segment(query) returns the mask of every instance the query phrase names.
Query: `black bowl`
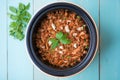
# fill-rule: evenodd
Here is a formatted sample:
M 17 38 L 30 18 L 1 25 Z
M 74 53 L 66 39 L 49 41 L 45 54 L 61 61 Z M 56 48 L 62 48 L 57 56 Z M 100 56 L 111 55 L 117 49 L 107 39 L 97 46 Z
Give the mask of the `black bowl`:
M 41 70 L 46 73 L 50 74 L 50 75 L 62 77 L 71 75 L 81 71 L 87 67 L 85 66 L 89 66 L 88 65 L 93 59 L 96 53 L 98 45 L 98 34 L 96 26 L 93 20 L 90 16 L 85 10 L 80 7 L 70 3 L 63 2 L 59 2 L 57 3 L 53 3 L 46 6 L 41 9 L 34 15 L 29 24 L 28 27 L 26 35 L 26 45 L 29 56 L 32 61 L 35 65 L 36 66 Z M 34 34 L 36 33 L 37 25 L 36 27 L 37 22 L 42 21 L 42 19 L 46 13 L 52 10 L 59 9 L 63 8 L 61 9 L 67 9 L 71 10 L 75 12 L 79 15 L 80 15 L 87 25 L 89 30 L 90 36 L 90 44 L 89 49 L 87 54 L 81 62 L 74 66 L 73 67 L 62 70 L 51 67 L 46 64 L 40 59 L 39 60 L 37 49 L 35 48 L 34 41 Z

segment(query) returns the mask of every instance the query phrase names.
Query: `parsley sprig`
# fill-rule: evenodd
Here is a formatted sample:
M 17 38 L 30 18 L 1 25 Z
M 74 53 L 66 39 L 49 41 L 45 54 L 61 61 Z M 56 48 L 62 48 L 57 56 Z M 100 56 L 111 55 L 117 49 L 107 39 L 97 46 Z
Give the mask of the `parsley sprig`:
M 63 34 L 63 32 L 60 32 L 56 33 L 56 38 L 51 38 L 50 41 L 52 42 L 51 47 L 51 49 L 55 49 L 58 45 L 59 46 L 60 43 L 65 44 L 70 44 L 71 42 L 71 40 L 67 38 L 67 34 Z
M 22 4 L 24 3 L 19 3 L 19 4 L 18 8 L 16 8 L 12 6 L 9 7 L 9 10 L 12 12 L 7 14 L 11 17 L 10 18 L 12 21 L 9 26 L 10 27 L 10 31 L 9 31 L 11 36 L 12 36 L 17 39 L 22 40 L 24 37 L 24 32 L 27 25 L 31 17 L 31 15 L 28 11 L 30 7 L 30 3 L 29 3 L 26 5 Z

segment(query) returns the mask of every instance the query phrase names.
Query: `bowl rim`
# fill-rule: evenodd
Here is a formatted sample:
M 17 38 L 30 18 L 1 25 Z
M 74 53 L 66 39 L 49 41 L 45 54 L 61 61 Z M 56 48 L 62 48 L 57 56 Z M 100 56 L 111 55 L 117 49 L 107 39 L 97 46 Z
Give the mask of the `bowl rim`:
M 38 67 L 31 58 L 27 47 L 27 37 L 25 37 L 25 48 L 28 56 L 33 65 L 40 71 L 49 75 L 50 76 L 56 77 L 54 76 L 59 77 L 67 77 L 75 75 L 85 70 L 90 64 L 93 60 L 97 52 L 99 43 L 99 39 L 98 30 L 95 22 L 92 17 L 84 8 L 77 4 L 69 2 L 64 1 L 60 2 L 62 1 L 58 1 L 56 2 L 52 2 L 47 4 L 43 6 L 35 12 L 31 19 L 30 20 L 27 26 L 25 36 L 27 36 L 28 30 L 29 27 L 32 20 L 37 13 L 43 8 L 49 5 L 58 3 L 62 3 L 71 4 L 76 6 L 82 9 L 87 15 L 87 17 L 88 15 L 91 20 L 94 26 L 96 34 L 96 39 L 97 37 L 96 41 L 97 39 L 96 43 L 96 47 L 95 50 L 93 54 L 93 56 L 85 67 L 79 71 L 73 74 L 65 76 L 60 76 L 52 75 L 46 72 L 45 72 Z

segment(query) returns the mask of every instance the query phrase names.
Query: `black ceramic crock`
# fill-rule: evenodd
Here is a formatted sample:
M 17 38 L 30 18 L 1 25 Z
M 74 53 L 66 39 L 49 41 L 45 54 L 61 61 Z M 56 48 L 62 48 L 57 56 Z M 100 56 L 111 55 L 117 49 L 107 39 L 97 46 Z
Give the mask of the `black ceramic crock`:
M 54 3 L 47 5 L 39 10 L 32 18 L 28 25 L 26 36 L 26 45 L 28 54 L 33 63 L 37 68 L 46 73 L 54 76 L 64 77 L 72 75 L 76 73 L 80 72 L 88 66 L 93 59 L 96 53 L 98 45 L 98 33 L 95 22 L 94 21 L 90 15 L 82 8 L 74 4 L 65 2 L 56 2 L 58 3 Z M 90 46 L 87 54 L 83 60 L 79 63 L 73 67 L 66 69 L 62 70 L 51 67 L 45 64 L 38 58 L 37 51 L 34 44 L 34 35 L 32 34 L 35 34 L 37 28 L 36 27 L 37 22 L 41 20 L 42 21 L 43 16 L 48 12 L 52 10 L 59 9 L 63 8 L 61 9 L 67 9 L 71 10 L 75 12 L 82 17 L 85 22 L 87 25 L 89 30 L 90 36 Z

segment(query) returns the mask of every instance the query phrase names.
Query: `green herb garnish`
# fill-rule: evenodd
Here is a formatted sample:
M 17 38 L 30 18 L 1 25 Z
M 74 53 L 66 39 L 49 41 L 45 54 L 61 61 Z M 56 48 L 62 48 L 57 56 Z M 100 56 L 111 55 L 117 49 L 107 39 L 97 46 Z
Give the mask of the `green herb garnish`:
M 59 45 L 59 41 L 56 39 L 53 38 L 49 40 L 52 42 L 51 48 L 53 49 L 55 48 Z
M 26 5 L 22 4 L 24 3 L 19 3 L 19 7 L 17 8 L 16 8 L 12 6 L 9 7 L 9 10 L 13 13 L 9 13 L 10 18 L 12 21 L 9 26 L 10 26 L 10 31 L 9 31 L 11 36 L 12 36 L 17 39 L 22 40 L 24 37 L 24 32 L 27 25 L 31 17 L 31 15 L 28 11 L 28 10 L 30 7 L 30 3 L 29 3 Z
M 62 32 L 58 32 L 56 35 L 56 38 L 63 44 L 70 44 L 71 41 L 67 38 L 67 34 L 63 34 Z
M 63 20 L 66 20 L 66 17 L 64 17 Z
M 81 17 L 79 16 L 76 17 L 79 19 L 81 19 Z
M 85 45 L 85 49 L 88 50 L 89 48 L 88 44 L 86 47 Z
M 86 39 L 84 39 L 84 42 L 86 42 Z
M 67 56 L 67 58 L 71 58 L 71 56 Z
M 56 34 L 56 38 L 53 38 L 49 40 L 52 42 L 51 49 L 55 49 L 60 43 L 65 44 L 70 44 L 71 42 L 67 37 L 67 35 L 62 33 L 63 32 L 59 32 Z
M 64 35 L 62 32 L 58 32 L 56 35 L 56 38 L 60 40 Z

